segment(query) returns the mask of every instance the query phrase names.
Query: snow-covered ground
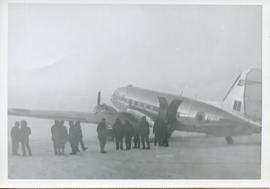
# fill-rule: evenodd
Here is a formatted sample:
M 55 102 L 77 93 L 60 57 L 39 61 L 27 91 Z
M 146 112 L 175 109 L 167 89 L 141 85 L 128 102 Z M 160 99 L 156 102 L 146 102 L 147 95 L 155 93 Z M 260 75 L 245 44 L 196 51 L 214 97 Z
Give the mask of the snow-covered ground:
M 31 119 L 27 119 L 28 123 L 32 130 L 32 134 L 30 138 L 33 155 L 32 157 L 14 157 L 10 155 L 11 147 L 9 142 L 8 175 L 10 179 L 112 179 L 214 179 L 241 179 L 260 178 L 261 156 L 261 142 L 260 135 L 256 135 L 234 138 L 234 145 L 227 145 L 224 138 L 177 132 L 174 133 L 170 140 L 170 145 L 168 148 L 162 147 L 156 147 L 151 144 L 151 150 L 133 149 L 130 151 L 116 151 L 114 143 L 110 141 L 106 143 L 107 154 L 100 154 L 96 133 L 96 125 L 82 124 L 85 144 L 89 149 L 85 152 L 81 152 L 75 156 L 68 155 L 60 157 L 53 154 L 53 148 L 51 139 L 50 128 L 54 121 Z M 19 120 L 23 118 L 9 117 L 9 130 L 13 125 L 15 120 Z M 70 147 L 67 143 L 66 154 L 70 153 Z

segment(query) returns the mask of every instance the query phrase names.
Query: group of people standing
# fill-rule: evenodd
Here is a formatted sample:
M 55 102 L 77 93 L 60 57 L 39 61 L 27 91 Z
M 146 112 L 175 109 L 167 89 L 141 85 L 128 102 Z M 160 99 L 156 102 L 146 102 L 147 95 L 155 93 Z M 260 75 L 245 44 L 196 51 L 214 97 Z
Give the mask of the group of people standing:
M 149 138 L 150 130 L 150 126 L 145 116 L 143 116 L 140 121 L 136 125 L 132 125 L 129 120 L 125 120 L 122 122 L 118 117 L 112 127 L 112 132 L 115 139 L 116 150 L 124 150 L 124 141 L 125 143 L 125 150 L 130 150 L 132 145 L 132 137 L 133 139 L 133 148 L 137 148 L 139 149 L 142 144 L 142 149 L 150 149 L 150 142 Z M 168 146 L 168 140 L 169 134 L 167 126 L 165 122 L 161 119 L 157 119 L 154 125 L 154 129 L 153 129 L 155 136 L 155 146 L 157 143 L 161 146 Z M 107 129 L 106 120 L 102 119 L 97 128 L 98 137 L 100 145 L 100 153 L 107 153 L 104 149 L 106 143 Z
M 115 140 L 116 150 L 124 150 L 124 141 L 125 143 L 125 150 L 130 150 L 132 146 L 132 137 L 133 139 L 133 148 L 139 149 L 142 145 L 142 149 L 150 149 L 150 142 L 149 138 L 150 130 L 150 126 L 145 116 L 144 115 L 137 124 L 133 124 L 127 119 L 122 122 L 118 117 L 112 127 L 112 133 Z M 52 139 L 53 143 L 54 155 L 65 155 L 65 146 L 68 141 L 70 142 L 71 150 L 71 155 L 74 155 L 81 150 L 79 150 L 79 144 L 84 152 L 88 149 L 84 146 L 82 131 L 80 121 L 69 121 L 69 132 L 65 125 L 63 120 L 55 120 L 54 124 L 51 128 Z M 12 147 L 12 155 L 19 155 L 18 151 L 19 143 L 21 143 L 23 156 L 25 156 L 26 154 L 25 146 L 28 151 L 29 156 L 33 155 L 29 144 L 29 137 L 31 133 L 31 129 L 27 126 L 27 122 L 23 119 L 20 123 L 16 121 L 14 126 L 11 131 Z M 155 140 L 153 144 L 161 146 L 168 146 L 168 141 L 169 133 L 168 128 L 164 120 L 158 118 L 154 124 L 153 131 L 155 135 Z M 106 123 L 106 119 L 102 119 L 98 125 L 97 130 L 100 148 L 100 153 L 106 153 L 105 146 L 108 134 L 108 127 Z
M 140 148 L 140 143 L 142 144 L 142 148 L 145 149 L 150 149 L 150 143 L 149 138 L 150 128 L 148 123 L 146 119 L 146 117 L 142 117 L 142 118 L 138 124 L 133 126 L 130 122 L 131 121 L 125 120 L 123 124 L 119 118 L 117 118 L 112 128 L 115 139 L 116 146 L 116 150 L 120 150 L 119 149 L 123 150 L 123 141 L 125 138 L 125 142 L 126 150 L 130 150 L 131 149 L 132 141 L 132 136 L 133 138 L 133 144 L 134 142 L 133 148 Z
M 17 155 L 21 155 L 18 152 L 19 144 L 21 144 L 22 150 L 22 155 L 25 156 L 26 156 L 26 152 L 25 148 L 27 149 L 29 157 L 30 156 L 32 156 L 31 148 L 29 142 L 29 136 L 31 135 L 31 131 L 30 127 L 27 126 L 27 122 L 24 120 L 23 120 L 20 122 L 16 121 L 14 127 L 12 127 L 11 131 L 12 149 L 12 155 L 19 156 Z
M 51 130 L 53 145 L 55 155 L 64 155 L 65 153 L 65 145 L 69 140 L 71 147 L 71 155 L 75 155 L 78 151 L 79 153 L 79 144 L 80 144 L 83 151 L 85 151 L 87 150 L 87 146 L 86 148 L 83 141 L 83 137 L 81 128 L 80 121 L 76 121 L 75 124 L 73 121 L 69 121 L 69 131 L 68 133 L 66 126 L 65 128 L 64 121 L 62 120 L 60 121 L 56 119 L 54 124 L 51 128 Z

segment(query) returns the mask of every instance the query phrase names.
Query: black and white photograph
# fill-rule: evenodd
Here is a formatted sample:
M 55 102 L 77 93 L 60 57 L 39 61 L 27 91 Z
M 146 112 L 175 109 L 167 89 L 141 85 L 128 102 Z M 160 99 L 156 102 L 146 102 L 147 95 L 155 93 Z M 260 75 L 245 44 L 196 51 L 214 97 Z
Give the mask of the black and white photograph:
M 9 180 L 40 179 L 56 180 L 60 179 L 93 180 L 97 179 L 174 180 L 262 180 L 262 134 L 266 125 L 263 121 L 263 88 L 265 84 L 263 78 L 263 6 L 259 4 L 164 4 L 152 3 L 146 4 L 36 3 L 15 3 L 8 3 L 8 21 L 7 108 L 6 142 L 7 156 L 7 176 Z

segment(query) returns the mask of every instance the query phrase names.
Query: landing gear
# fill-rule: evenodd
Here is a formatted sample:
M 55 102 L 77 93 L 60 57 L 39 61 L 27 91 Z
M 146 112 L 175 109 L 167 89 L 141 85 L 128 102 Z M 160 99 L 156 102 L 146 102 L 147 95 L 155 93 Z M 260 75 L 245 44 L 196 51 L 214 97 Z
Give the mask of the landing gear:
M 233 140 L 232 136 L 227 136 L 225 137 L 227 144 L 233 144 Z

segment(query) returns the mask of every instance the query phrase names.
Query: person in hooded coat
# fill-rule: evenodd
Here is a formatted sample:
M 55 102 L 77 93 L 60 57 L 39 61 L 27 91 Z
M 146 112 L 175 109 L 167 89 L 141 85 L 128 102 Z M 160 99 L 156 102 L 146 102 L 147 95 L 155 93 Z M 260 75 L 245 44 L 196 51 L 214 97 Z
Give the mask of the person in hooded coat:
M 27 126 L 27 122 L 24 120 L 22 120 L 21 123 L 21 135 L 20 139 L 21 139 L 22 148 L 23 156 L 26 156 L 25 146 L 26 148 L 29 156 L 32 156 L 32 154 L 29 142 L 29 136 L 31 135 L 31 131 L 30 127 Z
M 123 135 L 124 131 L 123 128 L 123 124 L 122 124 L 120 119 L 118 118 L 117 118 L 112 128 L 113 129 L 113 133 L 115 140 L 116 146 L 116 150 L 119 150 L 119 147 L 122 151 L 123 149 Z
M 60 155 L 64 155 L 65 153 L 65 145 L 67 142 L 69 138 L 66 126 L 64 125 L 64 121 L 62 121 L 64 120 L 60 121 L 59 130 L 58 143 L 59 153 Z
M 52 139 L 53 143 L 54 153 L 55 155 L 59 155 L 59 143 L 58 139 L 59 131 L 58 127 L 60 126 L 60 122 L 57 120 L 55 120 L 54 124 L 51 128 Z
M 18 152 L 19 143 L 20 139 L 20 132 L 19 123 L 17 120 L 14 125 L 14 127 L 12 127 L 11 131 L 10 135 L 11 133 L 12 149 L 12 155 L 19 155 Z
M 134 139 L 133 140 L 134 144 L 133 148 L 138 149 L 140 148 L 140 127 L 139 123 L 137 123 L 134 128 Z
M 76 131 L 77 133 L 76 128 L 73 121 L 69 121 L 69 127 L 70 125 L 69 132 L 69 141 L 71 146 L 72 152 L 69 154 L 74 155 L 79 151 L 78 148 L 79 139 L 76 133 Z
M 76 134 L 79 140 L 79 144 L 80 144 L 83 151 L 85 151 L 89 148 L 85 147 L 83 140 L 83 136 L 81 127 L 80 122 L 81 121 L 76 121 L 75 125 L 76 129 Z
M 131 143 L 132 137 L 134 134 L 134 129 L 131 123 L 127 120 L 125 120 L 124 127 L 125 138 L 126 150 L 130 150 L 131 148 Z
M 107 132 L 107 127 L 106 120 L 104 117 L 100 122 L 97 127 L 97 131 L 98 137 L 100 148 L 100 153 L 106 153 L 106 151 L 104 149 L 106 144 Z
M 161 139 L 161 142 L 162 146 L 168 147 L 169 145 L 168 139 L 169 137 L 169 130 L 167 125 L 165 123 L 161 128 L 161 132 L 160 130 L 161 134 L 161 137 L 160 135 Z
M 142 146 L 144 150 L 145 148 L 145 143 L 147 144 L 147 148 L 145 149 L 150 149 L 150 142 L 149 140 L 150 128 L 145 116 L 143 117 L 142 118 L 140 122 L 140 131 Z
M 157 143 L 160 146 L 162 146 L 162 142 L 163 144 L 162 139 L 163 141 L 162 136 L 162 127 L 166 126 L 165 125 L 165 121 L 162 120 L 164 119 L 159 118 L 158 117 L 154 123 L 153 130 L 153 132 L 155 136 L 154 141 L 154 143 L 155 147 Z

